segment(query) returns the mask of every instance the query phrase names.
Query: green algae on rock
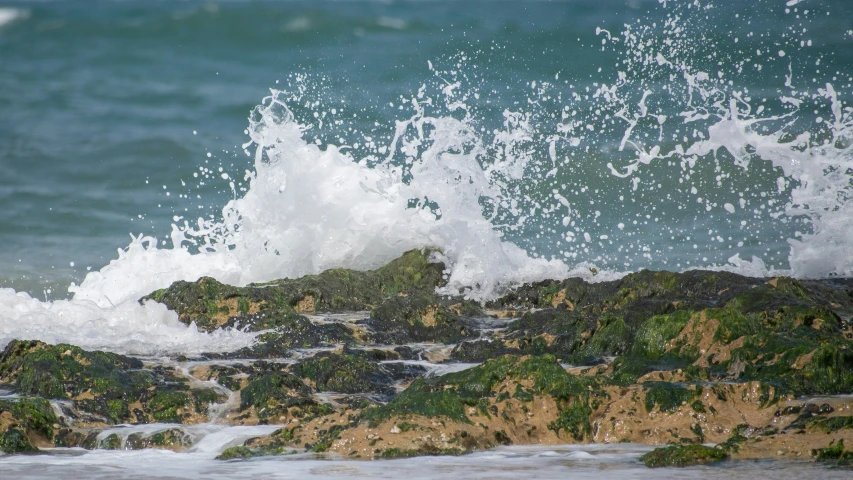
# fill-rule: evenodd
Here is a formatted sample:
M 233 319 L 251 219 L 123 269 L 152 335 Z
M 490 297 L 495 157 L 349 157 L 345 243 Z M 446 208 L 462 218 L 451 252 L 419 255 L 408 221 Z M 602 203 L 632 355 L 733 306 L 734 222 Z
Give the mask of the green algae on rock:
M 831 463 L 840 467 L 849 467 L 853 466 L 853 450 L 845 450 L 843 439 L 838 439 L 840 440 L 831 442 L 827 447 L 815 449 L 811 452 L 812 456 L 816 457 L 818 461 Z
M 683 467 L 722 461 L 729 457 L 728 453 L 722 448 L 704 446 L 704 445 L 675 445 L 662 448 L 658 448 L 640 457 L 640 459 L 646 466 L 654 468 L 663 467 Z
M 334 410 L 330 405 L 317 402 L 312 395 L 312 390 L 297 376 L 282 371 L 268 370 L 258 372 L 250 376 L 248 385 L 240 391 L 240 408 L 244 415 L 254 414 L 257 418 L 259 423 L 264 424 L 288 413 L 298 418 L 308 418 L 324 415 Z
M 207 405 L 223 400 L 217 391 L 190 388 L 183 379 L 167 368 L 144 370 L 141 360 L 108 352 L 92 352 L 70 345 L 49 345 L 36 341 L 11 341 L 0 355 L 0 383 L 11 386 L 21 394 L 59 400 L 70 400 L 76 409 L 96 415 L 107 423 L 146 423 L 153 421 L 182 423 L 189 420 Z
M 246 459 L 256 457 L 277 455 L 281 455 L 293 452 L 294 451 L 283 446 L 264 446 L 256 448 L 252 448 L 244 446 L 233 446 L 225 449 L 221 454 L 215 458 L 219 460 L 225 460 Z
M 7 453 L 34 453 L 38 451 L 38 449 L 32 446 L 26 434 L 22 431 L 16 428 L 8 428 L 0 437 L 0 451 Z
M 447 305 L 439 297 L 432 292 L 390 297 L 372 310 L 370 317 L 361 323 L 371 329 L 371 340 L 376 343 L 393 344 L 401 344 L 425 341 L 443 343 L 450 343 L 477 336 L 477 332 L 464 322 L 460 313 L 461 308 L 472 310 L 472 306 L 461 303 L 454 305 Z
M 302 312 L 335 312 L 369 310 L 389 298 L 415 291 L 431 292 L 443 283 L 444 264 L 430 261 L 433 250 L 412 250 L 387 265 L 376 270 L 364 272 L 344 269 L 335 269 L 293 280 L 286 279 L 243 287 L 228 286 L 206 276 L 195 282 L 178 281 L 166 289 L 159 290 L 141 299 L 158 301 L 177 312 L 181 321 L 188 324 L 194 322 L 202 331 L 210 331 L 226 326 L 236 326 L 256 331 L 273 328 L 289 317 Z
M 33 443 L 51 444 L 54 437 L 54 427 L 58 421 L 49 402 L 40 398 L 19 398 L 17 399 L 0 399 L 0 442 L 0 450 L 7 453 L 29 453 L 39 451 Z
M 440 449 L 429 445 L 424 445 L 415 449 L 408 449 L 390 448 L 382 451 L 380 458 L 385 459 L 392 459 L 409 458 L 419 456 L 455 456 L 462 455 L 469 452 L 459 448 Z
M 169 450 L 180 451 L 184 450 L 194 444 L 193 438 L 185 430 L 178 428 L 169 428 L 169 429 L 149 434 L 133 433 L 128 436 L 124 444 L 124 448 L 130 450 L 138 450 L 150 448 L 161 448 Z
M 430 251 L 412 251 L 385 267 L 367 273 L 340 269 L 298 279 L 234 288 L 209 279 L 176 283 L 145 298 L 161 301 L 204 331 L 236 327 L 261 333 L 253 346 L 242 350 L 152 365 L 128 356 L 22 341 L 11 342 L 0 356 L 0 383 L 24 396 L 0 402 L 0 434 L 8 451 L 25 452 L 44 446 L 122 449 L 159 448 L 182 451 L 196 441 L 186 430 L 172 425 L 131 433 L 126 438 L 105 429 L 115 423 L 199 423 L 211 419 L 233 425 L 277 425 L 275 431 L 222 451 L 219 459 L 241 459 L 303 451 L 341 455 L 351 458 L 401 458 L 419 455 L 453 455 L 510 444 L 606 442 L 634 442 L 670 446 L 647 454 L 648 462 L 664 465 L 693 464 L 732 458 L 800 457 L 814 449 L 816 457 L 845 456 L 843 442 L 853 443 L 852 402 L 839 396 L 813 403 L 807 396 L 853 394 L 853 281 L 841 280 L 754 279 L 724 272 L 639 272 L 611 282 L 589 283 L 577 278 L 524 285 L 483 307 L 458 297 L 438 295 L 443 265 L 430 262 Z M 451 372 L 429 374 L 427 362 Z M 436 365 L 460 361 L 481 363 L 474 366 Z M 704 442 L 719 442 L 719 448 L 701 447 Z
M 364 411 L 361 417 L 373 423 L 398 415 L 414 415 L 426 417 L 442 417 L 456 422 L 471 423 L 467 410 L 472 406 L 488 417 L 491 401 L 497 401 L 503 392 L 505 398 L 511 395 L 517 398 L 530 398 L 534 395 L 548 395 L 563 402 L 567 411 L 573 411 L 577 404 L 588 405 L 590 394 L 601 394 L 596 379 L 571 375 L 557 363 L 555 357 L 548 355 L 527 358 L 510 355 L 487 361 L 482 365 L 458 372 L 435 377 L 417 379 L 406 389 L 386 405 Z M 584 431 L 589 432 L 588 415 L 584 418 L 577 417 L 571 428 L 577 423 L 584 423 Z M 568 428 L 568 424 L 558 424 L 555 429 Z M 511 390 L 506 387 L 513 386 Z
M 390 373 L 380 365 L 355 352 L 338 354 L 324 352 L 298 363 L 291 369 L 293 373 L 303 378 L 310 379 L 314 384 L 316 389 L 321 392 L 356 393 L 366 393 L 375 392 L 393 396 L 394 391 L 392 387 L 393 379 Z

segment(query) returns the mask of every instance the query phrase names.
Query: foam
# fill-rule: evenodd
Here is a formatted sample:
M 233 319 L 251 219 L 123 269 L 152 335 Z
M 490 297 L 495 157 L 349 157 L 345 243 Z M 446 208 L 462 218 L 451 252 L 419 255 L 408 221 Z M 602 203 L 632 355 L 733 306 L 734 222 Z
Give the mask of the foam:
M 134 300 L 123 302 L 108 308 L 102 308 L 95 303 L 83 300 L 62 300 L 43 302 L 8 288 L 2 288 L 0 292 L 0 346 L 14 339 L 40 340 L 51 344 L 67 343 L 93 350 L 103 350 L 140 355 L 189 354 L 230 351 L 251 345 L 255 335 L 229 330 L 206 334 L 199 332 L 194 325 L 187 326 L 181 323 L 174 312 L 170 311 L 163 305 L 151 301 L 140 304 Z
M 405 133 L 422 132 L 427 124 L 433 129 L 429 139 L 422 135 L 417 140 L 420 145 L 428 144 L 410 170 L 412 181 L 404 183 L 402 169 L 388 162 L 370 166 L 333 144 L 322 149 L 302 138 L 306 127 L 298 124 L 282 98 L 284 92 L 274 91 L 252 115 L 250 134 L 255 156 L 254 171 L 246 174 L 251 186 L 244 196 L 225 205 L 221 221 L 199 219 L 195 224 L 173 225 L 172 247 L 163 249 L 153 237 L 138 237 L 107 266 L 88 275 L 81 284 L 70 288 L 75 300 L 90 300 L 103 307 L 136 298 L 180 280 L 194 280 L 206 274 L 226 283 L 240 285 L 288 277 L 293 278 L 338 267 L 361 269 L 377 268 L 413 248 L 438 247 L 443 252 L 438 259 L 448 264 L 446 294 L 466 293 L 467 297 L 480 300 L 494 297 L 512 285 L 544 278 L 565 278 L 570 271 L 562 262 L 531 258 L 523 249 L 506 241 L 481 212 L 480 201 L 483 196 L 500 197 L 500 190 L 477 161 L 478 143 L 465 122 L 449 118 L 429 117 L 421 108 L 408 122 L 398 122 L 398 134 L 391 147 L 414 143 Z M 410 208 L 410 200 L 428 198 L 440 206 L 440 216 L 426 208 Z M 188 250 L 191 244 L 200 249 L 195 255 Z M 449 152 L 470 149 L 466 156 Z

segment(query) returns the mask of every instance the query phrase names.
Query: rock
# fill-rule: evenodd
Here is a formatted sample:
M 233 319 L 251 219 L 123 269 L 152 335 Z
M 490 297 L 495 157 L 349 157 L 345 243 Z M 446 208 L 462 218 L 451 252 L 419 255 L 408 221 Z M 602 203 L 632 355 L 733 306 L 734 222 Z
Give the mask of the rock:
M 129 435 L 125 443 L 125 449 L 132 450 L 136 450 L 152 448 L 161 448 L 176 451 L 182 451 L 192 446 L 194 442 L 192 436 L 182 429 L 173 428 L 148 435 L 140 433 L 136 433 Z
M 38 451 L 38 449 L 32 446 L 29 440 L 24 432 L 16 428 L 8 428 L 0 437 L 0 450 L 6 453 L 34 453 Z
M 145 423 L 152 420 L 156 421 L 181 423 L 192 418 L 195 413 L 199 413 L 209 404 L 222 400 L 216 391 L 191 389 L 184 385 L 186 379 L 179 376 L 171 369 L 160 368 L 145 371 L 141 360 L 108 352 L 90 351 L 67 345 L 52 346 L 38 341 L 15 341 L 9 343 L 0 356 L 0 382 L 12 385 L 22 394 L 52 399 L 70 400 L 76 409 L 96 415 L 106 423 Z
M 46 400 L 37 398 L 21 398 L 17 399 L 0 399 L 0 450 L 9 453 L 31 453 L 39 450 L 31 442 L 36 441 L 44 445 L 52 445 L 58 421 L 50 404 Z
M 294 365 L 291 371 L 298 376 L 312 380 L 317 390 L 321 392 L 358 393 L 374 393 L 391 396 L 396 392 L 391 386 L 394 380 L 389 372 L 382 366 L 375 362 L 368 360 L 365 355 L 359 352 L 349 351 L 341 354 L 333 353 L 321 353 Z
M 833 441 L 826 447 L 812 450 L 811 455 L 817 458 L 818 461 L 834 463 L 838 466 L 842 466 L 846 467 L 853 466 L 853 451 L 845 450 L 843 438 L 837 441 Z
M 443 264 L 431 262 L 432 250 L 412 250 L 385 266 L 373 271 L 364 272 L 342 269 L 336 269 L 294 280 L 285 279 L 246 287 L 231 287 L 206 276 L 195 282 L 178 281 L 168 288 L 151 293 L 139 301 L 155 300 L 178 312 L 180 320 L 187 324 L 195 322 L 204 332 L 226 327 L 236 327 L 256 331 L 278 327 L 301 312 L 331 312 L 367 310 L 389 298 L 419 290 L 430 292 L 442 284 Z
M 728 454 L 722 448 L 709 447 L 701 445 L 681 445 L 658 448 L 640 457 L 640 459 L 646 466 L 654 468 L 661 467 L 684 467 L 721 461 L 728 458 Z
M 21 398 L 0 400 L 0 446 L 11 453 L 25 453 L 43 447 L 187 449 L 194 440 L 181 428 L 165 427 L 153 435 L 103 436 L 104 429 L 114 423 L 196 423 L 206 421 L 216 404 L 217 420 L 237 425 L 280 424 L 280 429 L 224 451 L 219 458 L 232 460 L 304 450 L 356 458 L 398 458 L 419 455 L 453 455 L 510 444 L 605 443 L 632 442 L 663 446 L 643 457 L 651 465 L 687 465 L 729 458 L 766 458 L 811 452 L 822 461 L 843 462 L 851 455 L 843 446 L 853 442 L 852 399 L 835 395 L 853 392 L 853 280 L 802 281 L 788 278 L 760 279 L 719 272 L 639 272 L 615 281 L 590 284 L 578 278 L 527 284 L 486 305 L 491 311 L 457 297 L 437 296 L 443 265 L 431 261 L 430 251 L 414 251 L 370 273 L 338 269 L 311 276 L 233 288 L 208 278 L 174 284 L 143 299 L 162 301 L 186 323 L 196 322 L 204 332 L 236 327 L 263 333 L 251 348 L 197 359 L 178 357 L 180 364 L 148 365 L 132 357 L 40 342 L 14 341 L 0 355 L 0 385 L 19 393 Z M 455 368 L 440 362 L 483 363 Z M 797 398 L 827 396 L 817 404 Z M 218 381 L 216 388 L 198 382 Z M 330 315 L 355 310 L 362 314 Z
M 244 415 L 255 415 L 259 424 L 267 424 L 272 419 L 276 419 L 276 423 L 280 423 L 279 417 L 287 418 L 294 417 L 303 421 L 314 417 L 326 415 L 335 411 L 331 405 L 317 402 L 312 395 L 312 390 L 295 375 L 271 368 L 258 371 L 250 376 L 248 385 L 240 391 L 240 408 Z
M 463 319 L 459 312 L 462 308 L 455 300 L 442 300 L 432 291 L 411 292 L 405 296 L 391 297 L 372 310 L 370 317 L 359 324 L 369 328 L 371 332 L 370 338 L 374 343 L 393 344 L 402 344 L 422 342 L 450 343 L 477 336 L 475 329 Z

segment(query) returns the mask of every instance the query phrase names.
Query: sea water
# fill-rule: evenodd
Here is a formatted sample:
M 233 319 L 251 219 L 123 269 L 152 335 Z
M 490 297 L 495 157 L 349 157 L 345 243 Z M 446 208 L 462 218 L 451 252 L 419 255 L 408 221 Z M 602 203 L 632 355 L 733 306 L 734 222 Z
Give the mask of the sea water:
M 653 0 L 361 2 L 237 1 L 209 2 L 78 1 L 0 2 L 0 343 L 25 337 L 139 355 L 171 355 L 234 350 L 252 343 L 254 335 L 237 331 L 201 333 L 161 305 L 136 299 L 173 282 L 207 275 L 237 285 L 314 273 L 333 267 L 376 268 L 411 248 L 437 246 L 447 267 L 445 291 L 484 301 L 526 281 L 573 276 L 605 281 L 639 269 L 723 269 L 750 275 L 843 276 L 853 275 L 853 6 L 844 0 Z

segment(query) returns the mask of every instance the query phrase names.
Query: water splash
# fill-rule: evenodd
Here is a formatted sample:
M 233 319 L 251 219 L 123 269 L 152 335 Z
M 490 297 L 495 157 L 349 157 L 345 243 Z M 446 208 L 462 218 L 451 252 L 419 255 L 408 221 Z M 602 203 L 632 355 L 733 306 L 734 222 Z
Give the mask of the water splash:
M 401 117 L 394 125 L 378 124 L 373 131 L 350 129 L 332 107 L 311 99 L 310 77 L 296 75 L 284 90 L 274 90 L 251 114 L 245 151 L 255 160 L 242 179 L 249 187 L 238 197 L 234 175 L 224 175 L 235 195 L 217 218 L 177 219 L 168 242 L 140 234 L 109 264 L 70 288 L 72 301 L 41 302 L 10 290 L 2 290 L 2 339 L 35 338 L 132 353 L 221 351 L 251 344 L 252 335 L 229 331 L 209 335 L 183 325 L 161 305 L 136 303 L 138 298 L 178 280 L 193 280 L 205 275 L 236 285 L 311 274 L 333 267 L 376 268 L 411 248 L 439 246 L 448 282 L 442 293 L 460 293 L 477 300 L 489 299 L 522 282 L 571 276 L 605 281 L 644 267 L 675 269 L 715 268 L 755 275 L 786 273 L 807 277 L 853 275 L 851 183 L 853 176 L 853 114 L 847 100 L 853 81 L 850 72 L 825 68 L 832 60 L 824 53 L 813 54 L 809 30 L 821 12 L 801 10 L 802 6 L 770 7 L 771 13 L 791 16 L 786 32 L 763 31 L 758 25 L 761 12 L 718 8 L 714 2 L 661 2 L 665 20 L 629 22 L 620 33 L 597 29 L 602 54 L 616 54 L 615 71 L 590 79 L 528 80 L 520 101 L 502 101 L 496 89 L 480 88 L 476 65 L 466 53 L 427 64 L 429 77 L 414 95 L 391 103 Z M 732 25 L 732 30 L 716 36 L 706 25 Z M 777 90 L 758 89 L 774 76 L 780 80 Z
M 803 228 L 790 238 L 789 273 L 798 277 L 853 276 L 853 247 L 849 240 L 853 231 L 853 109 L 842 100 L 832 82 L 851 88 L 850 72 L 821 72 L 824 55 L 812 55 L 808 19 L 828 12 L 784 10 L 793 19 L 787 31 L 773 37 L 773 42 L 763 42 L 738 50 L 727 49 L 725 58 L 717 54 L 722 42 L 739 43 L 738 31 L 729 39 L 712 42 L 697 39 L 698 24 L 713 16 L 712 23 L 721 23 L 720 16 L 732 15 L 732 22 L 750 25 L 754 18 L 742 18 L 740 13 L 720 12 L 711 1 L 674 5 L 662 25 L 648 24 L 626 25 L 620 37 L 606 40 L 616 43 L 624 59 L 618 81 L 611 87 L 602 84 L 598 92 L 606 105 L 618 112 L 614 116 L 628 124 L 618 150 L 630 149 L 636 158 L 618 167 L 607 163 L 614 177 L 641 176 L 644 169 L 656 162 L 677 161 L 683 171 L 679 181 L 690 182 L 693 167 L 704 162 L 729 162 L 745 173 L 753 162 L 767 162 L 778 170 L 777 191 L 759 191 L 764 200 L 759 208 L 781 223 L 804 219 Z M 751 274 L 765 275 L 779 272 L 766 268 L 759 257 L 745 263 L 737 253 L 724 268 Z M 776 92 L 750 92 L 749 74 L 765 77 L 776 72 L 783 79 Z M 740 191 L 740 202 L 722 205 L 729 214 L 747 206 Z M 794 74 L 794 63 L 814 62 L 815 68 Z M 747 38 L 765 36 L 764 32 L 752 30 L 739 32 Z M 641 91 L 643 97 L 633 106 L 630 99 Z M 722 187 L 727 175 L 717 176 L 717 188 Z M 754 210 L 755 220 L 766 213 Z M 740 227 L 749 230 L 746 219 Z M 708 204 L 709 211 L 718 206 Z

